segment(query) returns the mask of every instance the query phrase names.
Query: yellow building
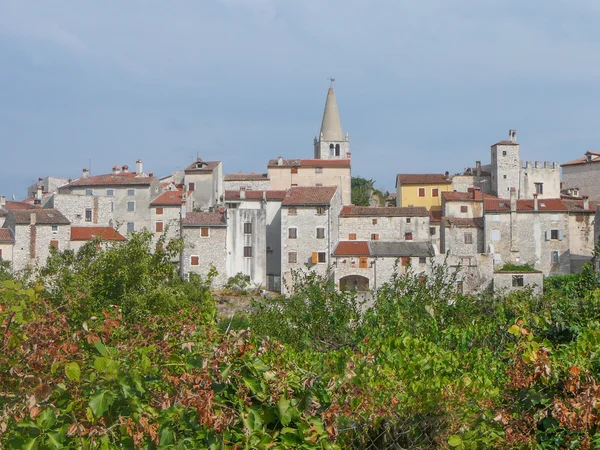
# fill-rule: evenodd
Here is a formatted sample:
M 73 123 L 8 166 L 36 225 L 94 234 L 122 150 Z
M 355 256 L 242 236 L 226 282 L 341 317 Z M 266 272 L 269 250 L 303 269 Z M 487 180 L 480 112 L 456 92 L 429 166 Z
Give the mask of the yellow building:
M 442 192 L 452 191 L 452 180 L 448 173 L 444 174 L 398 174 L 396 178 L 396 202 L 397 206 L 423 206 L 432 211 L 441 211 L 442 201 Z

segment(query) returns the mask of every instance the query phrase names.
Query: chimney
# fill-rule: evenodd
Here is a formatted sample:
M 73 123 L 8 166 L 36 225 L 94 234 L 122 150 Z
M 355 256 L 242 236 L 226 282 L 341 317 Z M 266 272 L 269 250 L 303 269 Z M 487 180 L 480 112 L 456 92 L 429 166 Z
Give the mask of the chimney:
M 534 211 L 538 211 L 538 194 L 536 193 L 537 194 L 533 194 L 534 207 Z
M 124 173 L 128 173 L 128 165 L 123 165 L 122 168 L 122 172 Z
M 152 173 L 151 171 L 148 175 L 149 177 L 153 177 L 154 175 L 153 171 Z
M 583 209 L 587 211 L 589 208 L 589 197 L 586 195 L 585 195 L 581 198 L 583 198 Z
M 510 208 L 511 212 L 516 212 L 517 208 L 517 197 L 516 188 L 512 187 L 514 188 L 510 188 Z
M 482 199 L 482 195 L 481 188 L 479 187 L 474 187 L 472 190 L 473 200 L 476 200 L 481 201 Z
M 187 209 L 186 204 L 186 200 L 185 196 L 182 196 L 182 201 L 180 211 L 181 220 L 186 218 Z
M 120 172 L 120 167 L 116 165 L 114 167 L 113 165 L 112 172 L 114 174 L 119 174 Z
M 449 179 L 449 173 L 447 170 L 444 174 L 445 178 L 448 179 Z
M 35 225 L 36 223 L 37 217 L 35 212 L 31 212 L 30 215 L 30 223 L 31 225 Z
M 283 159 L 280 155 L 277 160 L 277 164 L 278 166 L 282 166 L 283 164 Z
M 143 166 L 141 158 L 136 161 L 136 173 L 139 174 L 143 173 Z
M 3 194 L 3 196 L 0 196 L 0 207 L 4 207 L 6 203 L 6 198 Z
M 38 179 L 38 183 L 39 182 L 43 181 L 43 177 L 39 177 Z
M 34 204 L 39 205 L 42 203 L 42 194 L 43 194 L 41 185 L 40 187 L 39 185 L 38 187 L 35 194 Z
M 89 170 L 88 168 L 84 168 L 82 171 L 82 178 L 84 178 L 84 179 L 89 177 Z
M 481 175 L 481 161 L 476 161 L 476 176 L 479 178 Z
M 509 141 L 513 143 L 516 143 L 516 130 L 509 130 Z

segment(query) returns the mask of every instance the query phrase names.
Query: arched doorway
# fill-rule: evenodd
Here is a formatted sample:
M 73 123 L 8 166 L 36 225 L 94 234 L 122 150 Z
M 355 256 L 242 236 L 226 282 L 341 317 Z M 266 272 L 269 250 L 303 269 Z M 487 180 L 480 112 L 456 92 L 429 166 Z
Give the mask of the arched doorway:
M 350 291 L 354 290 L 358 292 L 362 292 L 369 291 L 369 279 L 366 277 L 358 275 L 349 275 L 344 277 L 340 278 L 339 283 L 339 287 L 341 291 Z

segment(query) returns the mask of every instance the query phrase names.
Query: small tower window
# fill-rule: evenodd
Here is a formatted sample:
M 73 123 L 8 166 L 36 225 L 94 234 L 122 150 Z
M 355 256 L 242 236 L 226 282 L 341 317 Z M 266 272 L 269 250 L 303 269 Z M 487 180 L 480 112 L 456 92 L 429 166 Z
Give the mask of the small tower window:
M 329 148 L 330 150 L 330 156 L 334 156 L 334 144 L 330 144 Z
M 340 156 L 340 146 L 341 145 L 337 144 L 335 146 L 335 156 Z

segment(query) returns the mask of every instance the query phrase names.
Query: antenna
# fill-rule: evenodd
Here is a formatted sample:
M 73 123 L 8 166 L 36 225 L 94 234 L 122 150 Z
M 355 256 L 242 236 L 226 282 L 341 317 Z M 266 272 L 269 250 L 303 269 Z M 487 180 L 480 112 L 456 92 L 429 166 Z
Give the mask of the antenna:
M 91 170 L 92 168 L 92 161 L 90 157 L 89 162 L 89 172 L 91 176 L 92 170 Z

